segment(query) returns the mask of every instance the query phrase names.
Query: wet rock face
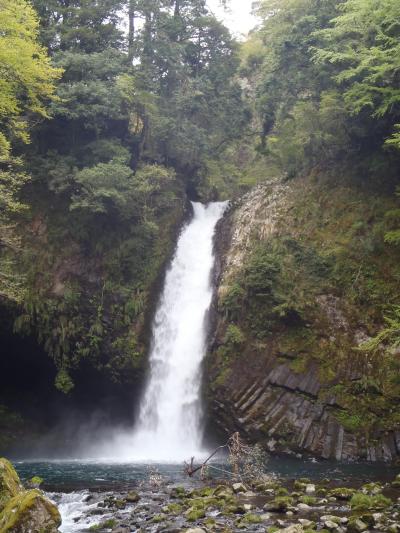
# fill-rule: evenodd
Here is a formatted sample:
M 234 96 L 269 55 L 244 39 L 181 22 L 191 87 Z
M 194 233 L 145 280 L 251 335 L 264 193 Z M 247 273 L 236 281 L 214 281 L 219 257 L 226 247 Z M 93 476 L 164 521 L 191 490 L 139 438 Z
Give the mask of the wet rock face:
M 4 459 L 0 459 L 0 531 L 3 533 L 30 533 L 34 532 L 47 533 L 56 533 L 61 523 L 61 517 L 55 505 L 46 498 L 40 490 L 36 489 L 28 490 L 24 490 L 20 483 L 18 476 L 10 463 Z
M 244 307 L 232 318 L 226 310 L 224 299 L 239 282 L 243 266 L 256 243 L 287 238 L 289 231 L 291 242 L 301 241 L 297 228 L 288 227 L 287 213 L 295 210 L 296 199 L 289 186 L 277 182 L 259 186 L 232 207 L 218 229 L 216 240 L 217 263 L 214 314 L 215 333 L 212 339 L 206 369 L 210 417 L 218 431 L 224 435 L 238 431 L 251 442 L 259 442 L 272 452 L 307 453 L 327 459 L 345 460 L 364 459 L 372 461 L 391 461 L 400 455 L 400 432 L 393 429 L 370 431 L 347 427 L 337 415 L 346 411 L 347 405 L 340 393 L 335 391 L 335 386 L 342 383 L 350 384 L 362 378 L 367 369 L 361 364 L 354 347 L 368 339 L 365 326 L 358 317 L 353 318 L 351 308 L 347 305 L 346 298 L 324 287 L 309 296 L 310 303 L 301 327 L 314 343 L 313 348 L 304 348 L 294 341 L 288 350 L 283 350 L 281 339 L 289 339 L 298 326 L 284 320 L 273 326 L 269 335 L 260 339 L 252 337 L 252 330 L 245 318 L 249 308 Z M 227 332 L 232 322 L 241 329 L 244 341 L 238 336 L 227 346 Z M 337 367 L 333 362 L 334 354 L 339 353 Z M 330 363 L 329 371 L 323 373 Z M 306 349 L 311 352 L 305 356 Z

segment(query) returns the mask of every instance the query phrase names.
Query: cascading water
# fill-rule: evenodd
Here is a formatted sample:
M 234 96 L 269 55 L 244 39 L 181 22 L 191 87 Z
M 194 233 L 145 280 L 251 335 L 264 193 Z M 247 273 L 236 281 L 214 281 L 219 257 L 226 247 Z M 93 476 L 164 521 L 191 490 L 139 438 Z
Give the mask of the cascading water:
M 211 272 L 214 264 L 213 247 L 213 237 L 216 225 L 226 208 L 227 202 L 211 203 L 207 205 L 192 202 L 194 215 L 191 221 L 183 230 L 178 241 L 176 252 L 166 276 L 164 287 L 153 324 L 153 337 L 150 355 L 150 372 L 149 379 L 142 402 L 138 422 L 132 437 L 127 439 L 121 448 L 121 442 L 117 445 L 119 457 L 127 459 L 161 461 L 181 461 L 196 453 L 201 453 L 202 429 L 201 388 L 201 365 L 206 349 L 207 325 L 207 314 L 212 297 Z

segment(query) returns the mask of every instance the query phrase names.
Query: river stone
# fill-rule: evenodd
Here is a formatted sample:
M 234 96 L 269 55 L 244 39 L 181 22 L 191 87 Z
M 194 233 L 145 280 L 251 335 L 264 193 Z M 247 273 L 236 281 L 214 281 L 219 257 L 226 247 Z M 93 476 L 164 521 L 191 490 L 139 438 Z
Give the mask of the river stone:
M 130 491 L 125 498 L 125 501 L 129 503 L 135 503 L 139 501 L 140 499 L 140 495 L 135 491 Z
M 22 491 L 23 489 L 21 485 L 17 474 L 14 468 L 10 462 L 4 458 L 0 458 L 0 511 L 3 509 L 8 501 Z
M 298 521 L 304 528 L 308 529 L 312 529 L 315 524 L 313 521 L 306 519 L 298 519 Z
M 349 533 L 362 533 L 368 529 L 368 528 L 367 524 L 360 519 L 356 518 L 352 518 L 349 522 L 347 529 Z
M 324 523 L 325 528 L 327 528 L 329 530 L 334 530 L 339 528 L 339 525 L 337 523 L 330 520 L 326 520 Z
M 337 516 L 331 515 L 324 515 L 320 518 L 322 522 L 325 522 L 330 521 L 336 523 L 337 525 L 341 523 L 341 518 Z
M 190 528 L 185 530 L 184 529 L 185 533 L 206 533 L 206 531 L 204 529 L 200 528 Z
M 300 503 L 297 505 L 297 509 L 301 511 L 305 511 L 310 510 L 311 507 L 307 504 L 303 503 Z
M 245 493 L 247 490 L 243 483 L 234 483 L 232 486 L 233 491 L 236 493 Z
M 280 533 L 303 533 L 304 531 L 303 527 L 299 524 L 296 524 L 292 525 L 283 529 Z
M 43 533 L 56 533 L 61 523 L 61 518 L 57 507 L 49 500 L 37 489 L 27 491 L 23 491 L 10 499 L 0 514 L 0 531 L 3 533 L 31 533 L 37 531 Z
M 312 494 L 316 492 L 316 488 L 314 484 L 307 484 L 305 490 L 306 493 L 308 494 Z

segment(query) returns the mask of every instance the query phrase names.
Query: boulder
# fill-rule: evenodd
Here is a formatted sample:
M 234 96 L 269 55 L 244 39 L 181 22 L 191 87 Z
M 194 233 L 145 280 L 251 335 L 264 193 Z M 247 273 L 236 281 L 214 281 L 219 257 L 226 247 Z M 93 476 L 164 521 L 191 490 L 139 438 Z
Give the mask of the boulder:
M 23 489 L 17 474 L 14 468 L 10 462 L 4 458 L 0 458 L 0 512 L 3 509 L 8 501 L 22 491 Z
M 247 490 L 243 483 L 234 483 L 232 486 L 233 491 L 236 493 L 245 493 Z
M 29 533 L 37 531 L 41 533 L 56 533 L 61 523 L 61 517 L 56 506 L 49 500 L 37 489 L 25 491 L 21 491 L 9 500 L 3 509 L 0 514 L 0 531 L 3 533 Z

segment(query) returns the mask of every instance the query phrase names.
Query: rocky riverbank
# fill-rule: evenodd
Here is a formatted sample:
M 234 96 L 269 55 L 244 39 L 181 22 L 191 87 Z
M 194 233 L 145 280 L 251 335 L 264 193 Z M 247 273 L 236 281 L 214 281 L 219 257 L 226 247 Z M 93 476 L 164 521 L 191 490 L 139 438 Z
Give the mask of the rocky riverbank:
M 121 533 L 141 532 L 162 533 L 196 533 L 246 531 L 273 533 L 278 530 L 287 533 L 360 533 L 377 532 L 400 533 L 400 475 L 388 482 L 364 482 L 352 483 L 327 479 L 315 482 L 305 478 L 284 480 L 275 476 L 261 475 L 256 481 L 243 483 L 217 479 L 207 481 L 189 480 L 179 485 L 171 483 L 160 475 L 152 473 L 140 485 L 122 490 L 101 491 L 92 489 L 80 492 L 80 508 L 71 505 L 77 493 L 63 494 L 54 492 L 46 495 L 37 489 L 23 489 L 10 463 L 1 459 L 0 482 L 0 533 L 56 533 L 60 524 L 60 517 L 56 508 L 49 498 L 59 506 L 63 520 L 61 530 L 66 533 L 91 531 Z M 25 511 L 20 504 L 21 500 L 34 502 Z M 14 522 L 9 522 L 12 515 Z
M 205 533 L 211 531 L 229 532 L 245 530 L 259 532 L 309 533 L 316 531 L 339 533 L 365 533 L 372 531 L 400 533 L 400 475 L 391 484 L 369 483 L 355 487 L 344 487 L 326 480 L 316 484 L 307 479 L 298 479 L 283 483 L 280 479 L 268 478 L 258 483 L 227 483 L 215 482 L 210 486 L 203 484 L 197 487 L 172 486 L 162 483 L 157 486 L 149 484 L 137 491 L 100 493 L 92 492 L 85 497 L 88 505 L 84 514 L 76 519 L 76 527 L 90 520 L 91 526 L 74 531 L 92 531 L 120 533 L 139 531 L 174 533 Z

